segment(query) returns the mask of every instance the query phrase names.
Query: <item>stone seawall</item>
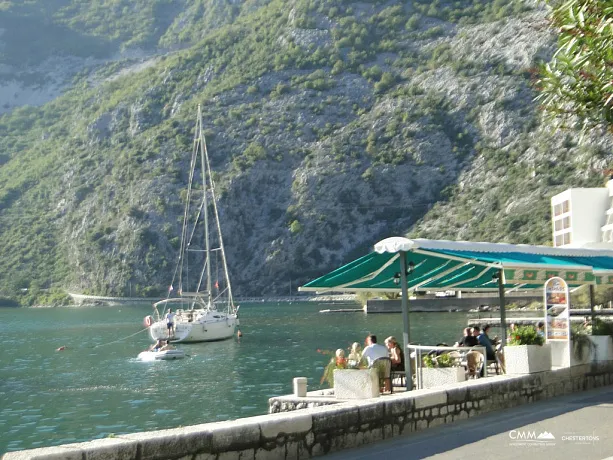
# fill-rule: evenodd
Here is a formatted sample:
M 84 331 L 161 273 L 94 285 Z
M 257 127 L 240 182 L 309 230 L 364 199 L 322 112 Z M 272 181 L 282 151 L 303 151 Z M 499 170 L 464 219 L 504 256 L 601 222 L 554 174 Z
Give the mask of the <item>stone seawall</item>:
M 284 408 L 287 412 L 166 430 L 122 435 L 88 442 L 6 453 L 2 460 L 34 459 L 45 460 L 65 459 L 70 460 L 109 459 L 128 460 L 187 459 L 195 460 L 292 459 L 307 458 L 403 435 L 459 420 L 540 400 L 613 384 L 613 362 L 609 362 L 580 366 L 521 376 L 499 376 L 469 381 L 439 389 L 422 390 L 383 396 L 375 399 L 339 402 L 322 394 L 319 398 L 330 405 L 293 410 L 303 404 L 308 405 L 308 398 L 281 397 L 271 399 L 270 407 Z
M 460 311 L 467 311 L 478 308 L 484 305 L 492 307 L 499 307 L 500 303 L 498 297 L 464 297 L 460 298 L 450 297 L 442 297 L 440 298 L 418 298 L 409 300 L 409 307 L 412 312 L 437 312 Z M 366 306 L 366 311 L 368 314 L 379 313 L 401 313 L 401 300 L 388 300 L 368 299 Z M 523 306 L 528 305 L 534 301 L 542 301 L 542 295 L 529 297 L 525 296 L 515 298 L 511 297 L 507 298 L 507 303 L 517 303 Z

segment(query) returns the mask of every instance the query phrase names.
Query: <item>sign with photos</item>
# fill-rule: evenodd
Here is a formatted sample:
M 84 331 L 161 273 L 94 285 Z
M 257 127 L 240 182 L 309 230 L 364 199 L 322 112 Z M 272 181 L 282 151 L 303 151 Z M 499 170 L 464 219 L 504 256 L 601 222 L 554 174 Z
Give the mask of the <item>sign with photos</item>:
M 544 303 L 546 311 L 546 337 L 547 341 L 570 341 L 570 300 L 569 291 L 567 283 L 561 277 L 552 277 L 544 284 Z

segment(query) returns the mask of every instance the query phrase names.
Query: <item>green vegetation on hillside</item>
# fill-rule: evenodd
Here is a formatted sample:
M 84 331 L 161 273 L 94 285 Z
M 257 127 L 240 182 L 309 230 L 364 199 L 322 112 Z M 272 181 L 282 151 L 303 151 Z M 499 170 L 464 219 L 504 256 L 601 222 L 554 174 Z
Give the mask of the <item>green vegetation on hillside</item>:
M 104 56 L 118 49 L 182 46 L 181 50 L 152 57 L 148 62 L 117 61 L 77 76 L 69 92 L 42 107 L 22 107 L 0 118 L 0 295 L 27 304 L 62 301 L 62 289 L 101 295 L 163 295 L 174 268 L 196 105 L 202 105 L 231 266 L 237 294 L 285 293 L 287 277 L 297 284 L 368 250 L 376 238 L 413 231 L 417 236 L 501 240 L 519 243 L 544 243 L 549 240 L 548 197 L 566 186 L 595 185 L 600 181 L 598 168 L 609 159 L 602 149 L 542 135 L 529 84 L 529 69 L 488 50 L 494 59 L 473 53 L 473 47 L 483 46 L 483 38 L 461 50 L 458 41 L 470 38 L 474 27 L 502 29 L 507 19 L 531 14 L 523 2 L 494 0 L 419 1 L 401 5 L 380 1 L 349 2 L 342 0 L 253 1 L 193 0 L 120 1 L 33 0 L 0 2 L 2 11 L 24 23 L 35 44 L 47 40 L 30 55 L 29 64 L 58 54 Z M 16 65 L 28 47 L 9 26 L 5 35 L 4 58 Z

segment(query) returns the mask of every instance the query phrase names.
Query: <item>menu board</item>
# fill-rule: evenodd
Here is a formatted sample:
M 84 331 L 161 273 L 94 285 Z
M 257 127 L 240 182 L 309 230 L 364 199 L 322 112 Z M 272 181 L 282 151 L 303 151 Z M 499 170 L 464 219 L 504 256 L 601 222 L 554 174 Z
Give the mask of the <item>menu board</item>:
M 548 341 L 569 341 L 570 337 L 570 314 L 569 310 L 570 304 L 570 298 L 567 284 L 561 277 L 552 277 L 545 283 L 544 290 L 544 301 L 546 312 L 546 337 Z

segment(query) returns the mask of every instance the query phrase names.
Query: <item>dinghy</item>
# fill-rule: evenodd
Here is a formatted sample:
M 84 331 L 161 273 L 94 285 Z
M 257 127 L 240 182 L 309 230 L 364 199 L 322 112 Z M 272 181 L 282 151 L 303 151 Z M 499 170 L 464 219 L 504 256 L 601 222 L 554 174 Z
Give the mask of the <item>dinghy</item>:
M 181 359 L 185 357 L 184 351 L 176 349 L 168 349 L 170 350 L 154 351 L 143 351 L 138 355 L 138 359 L 142 361 L 170 360 Z

